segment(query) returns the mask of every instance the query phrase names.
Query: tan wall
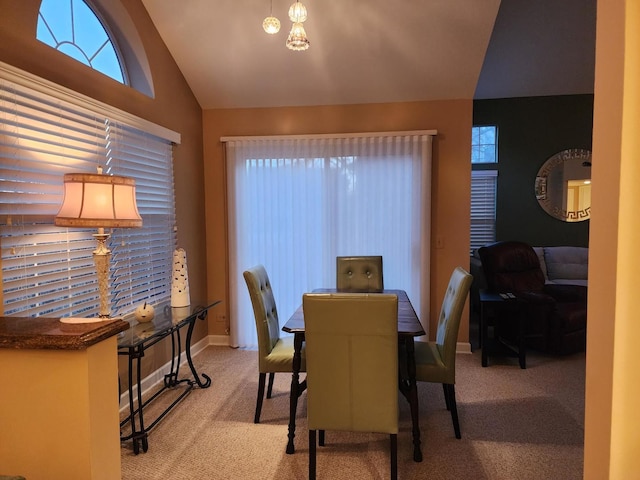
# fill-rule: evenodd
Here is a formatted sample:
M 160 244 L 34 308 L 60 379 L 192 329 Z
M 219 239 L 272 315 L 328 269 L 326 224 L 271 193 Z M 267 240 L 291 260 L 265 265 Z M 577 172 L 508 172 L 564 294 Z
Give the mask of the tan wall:
M 205 195 L 208 251 L 207 265 L 210 297 L 216 296 L 228 300 L 227 241 L 224 170 L 222 136 L 339 133 L 434 129 L 439 131 L 434 143 L 432 192 L 433 196 L 432 210 L 431 321 L 430 333 L 435 332 L 434 324 L 451 272 L 458 265 L 469 269 L 470 187 L 470 150 L 472 119 L 472 100 L 451 100 L 408 103 L 282 108 L 205 110 L 203 116 L 206 191 Z M 210 334 L 224 334 L 229 313 L 228 302 L 224 302 L 226 319 L 210 318 Z M 459 337 L 464 342 L 468 341 L 468 311 L 465 311 Z M 442 240 L 442 248 L 435 249 L 436 237 Z
M 0 383 L 4 385 L 0 409 L 0 424 L 2 428 L 0 447 L 0 474 L 21 475 L 29 479 L 66 480 L 113 480 L 121 478 L 119 416 L 117 402 L 104 401 L 109 398 L 116 400 L 117 386 L 113 380 L 117 373 L 116 350 L 116 337 L 113 336 L 84 350 L 47 350 L 0 349 L 0 364 L 13 367 L 0 369 Z
M 155 98 L 148 97 L 103 75 L 56 51 L 35 39 L 37 16 L 40 0 L 0 0 L 0 61 L 7 63 L 115 107 L 173 130 L 181 134 L 181 144 L 174 148 L 174 169 L 178 234 L 178 244 L 187 251 L 191 294 L 193 298 L 206 300 L 205 236 L 204 221 L 204 192 L 202 156 L 202 117 L 199 105 L 166 47 L 159 36 L 140 0 L 129 0 L 122 2 L 140 35 L 148 58 L 155 89 Z M 164 351 L 145 357 L 145 370 L 155 370 L 168 360 Z M 194 337 L 195 342 L 206 334 L 206 322 L 199 322 Z
M 640 261 L 640 223 L 636 209 L 640 202 L 640 164 L 638 160 L 640 117 L 640 53 L 637 46 L 640 41 L 640 3 L 620 0 L 600 0 L 598 4 L 594 115 L 592 212 L 590 232 L 588 331 L 585 421 L 584 479 L 639 479 L 640 415 L 640 385 L 638 378 L 640 359 L 637 350 L 640 327 L 637 316 L 637 280 Z

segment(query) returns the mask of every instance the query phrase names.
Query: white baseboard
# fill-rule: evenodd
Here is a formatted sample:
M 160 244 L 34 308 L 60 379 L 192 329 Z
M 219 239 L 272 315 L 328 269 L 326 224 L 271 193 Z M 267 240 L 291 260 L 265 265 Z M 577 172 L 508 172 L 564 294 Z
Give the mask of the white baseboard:
M 229 340 L 231 338 L 227 335 L 209 335 L 208 340 L 208 345 L 221 346 L 227 346 L 231 345 Z
M 456 353 L 472 354 L 471 346 L 470 342 L 457 342 L 456 351 Z

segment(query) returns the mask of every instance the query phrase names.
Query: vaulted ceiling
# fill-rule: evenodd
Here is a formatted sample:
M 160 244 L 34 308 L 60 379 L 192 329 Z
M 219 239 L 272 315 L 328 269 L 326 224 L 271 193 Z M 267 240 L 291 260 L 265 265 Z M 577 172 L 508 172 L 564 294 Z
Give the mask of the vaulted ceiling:
M 477 86 L 475 98 L 496 98 L 580 94 L 593 94 L 594 88 L 596 15 L 596 0 L 502 0 Z
M 496 98 L 522 96 L 592 93 L 595 44 L 595 0 L 406 0 L 399 2 L 387 0 L 304 0 L 309 15 L 304 25 L 311 45 L 307 51 L 291 51 L 284 46 L 291 24 L 287 13 L 292 0 L 142 0 L 149 14 L 203 109 L 397 102 L 445 99 Z M 269 35 L 262 30 L 262 21 L 271 10 L 283 25 L 277 35 Z

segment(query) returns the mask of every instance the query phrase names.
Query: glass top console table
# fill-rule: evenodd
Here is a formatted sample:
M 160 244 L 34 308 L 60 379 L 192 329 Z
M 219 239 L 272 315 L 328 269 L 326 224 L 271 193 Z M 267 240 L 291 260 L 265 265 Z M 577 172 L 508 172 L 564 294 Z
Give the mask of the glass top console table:
M 141 444 L 144 452 L 148 450 L 148 432 L 197 385 L 201 388 L 208 388 L 212 380 L 205 374 L 198 374 L 191 357 L 191 340 L 196 321 L 206 319 L 209 309 L 219 304 L 219 300 L 203 306 L 171 307 L 168 301 L 155 307 L 155 316 L 152 322 L 136 323 L 132 321 L 132 327 L 118 335 L 118 355 L 128 356 L 128 382 L 129 414 L 120 424 L 121 429 L 128 427 L 129 432 L 121 436 L 121 441 L 132 440 L 134 453 L 139 454 Z M 162 387 L 151 396 L 143 401 L 141 383 L 141 362 L 146 350 L 167 337 L 171 337 L 171 360 L 169 372 L 165 374 Z M 149 424 L 145 423 L 144 414 L 145 408 L 167 390 L 176 388 L 181 384 L 185 387 L 173 402 L 161 412 Z M 184 352 L 192 376 L 179 377 L 182 351 L 181 332 L 186 328 Z

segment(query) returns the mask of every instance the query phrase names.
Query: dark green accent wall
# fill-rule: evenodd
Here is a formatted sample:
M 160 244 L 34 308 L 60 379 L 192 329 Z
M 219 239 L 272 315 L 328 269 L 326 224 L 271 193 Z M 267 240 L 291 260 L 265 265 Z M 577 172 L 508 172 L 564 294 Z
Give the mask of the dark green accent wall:
M 567 245 L 576 246 L 588 246 L 589 221 L 568 223 L 557 220 L 550 216 L 539 206 L 534 194 L 534 180 L 539 169 L 548 158 L 565 149 L 581 148 L 591 150 L 592 140 L 593 95 L 558 96 L 479 100 L 474 100 L 473 125 L 496 125 L 498 129 L 498 179 L 496 232 L 497 240 L 520 240 L 535 246 Z M 473 169 L 485 167 L 473 165 Z

